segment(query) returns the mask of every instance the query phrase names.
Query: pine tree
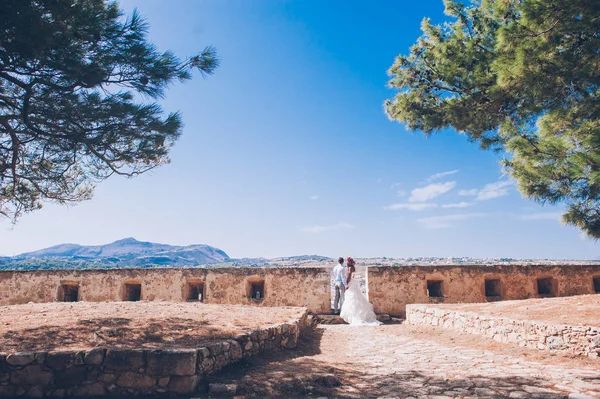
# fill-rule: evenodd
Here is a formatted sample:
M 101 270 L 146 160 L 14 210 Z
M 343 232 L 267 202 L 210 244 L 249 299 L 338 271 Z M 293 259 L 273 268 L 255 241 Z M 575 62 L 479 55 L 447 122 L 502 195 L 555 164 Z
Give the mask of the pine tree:
M 446 128 L 453 128 L 486 149 L 492 149 L 503 153 L 503 166 L 516 181 L 523 195 L 543 203 L 565 203 L 567 207 L 562 221 L 576 226 L 592 237 L 600 239 L 600 2 L 596 0 L 486 0 L 467 6 L 455 0 L 445 0 L 446 13 L 453 21 L 440 26 L 433 26 L 427 18 L 422 23 L 423 34 L 407 55 L 399 55 L 390 70 L 391 86 L 400 90 L 393 99 L 384 103 L 388 116 L 428 135 Z
M 169 149 L 181 134 L 182 124 L 179 113 L 166 114 L 156 102 L 144 103 L 141 99 L 155 100 L 163 96 L 166 88 L 172 81 L 188 81 L 194 68 L 204 75 L 211 75 L 218 65 L 215 49 L 209 46 L 196 55 L 182 61 L 169 51 L 161 52 L 147 40 L 147 23 L 135 12 L 126 20 L 116 3 L 102 0 L 3 0 L 0 4 L 0 214 L 15 220 L 24 213 L 40 208 L 43 200 L 69 204 L 90 198 L 95 184 L 114 174 L 134 176 L 168 162 Z

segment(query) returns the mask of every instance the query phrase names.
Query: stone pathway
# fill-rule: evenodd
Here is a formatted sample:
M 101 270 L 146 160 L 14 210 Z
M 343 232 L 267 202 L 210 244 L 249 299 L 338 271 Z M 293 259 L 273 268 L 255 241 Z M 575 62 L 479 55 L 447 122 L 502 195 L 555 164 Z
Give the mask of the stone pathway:
M 435 328 L 418 327 L 401 324 L 392 324 L 379 327 L 352 327 L 345 325 L 328 325 L 318 327 L 312 340 L 303 341 L 298 349 L 233 367 L 218 377 L 217 382 L 238 383 L 238 394 L 245 398 L 266 397 L 391 398 L 571 398 L 600 398 L 600 361 L 572 356 L 555 354 L 499 343 L 478 337 Z

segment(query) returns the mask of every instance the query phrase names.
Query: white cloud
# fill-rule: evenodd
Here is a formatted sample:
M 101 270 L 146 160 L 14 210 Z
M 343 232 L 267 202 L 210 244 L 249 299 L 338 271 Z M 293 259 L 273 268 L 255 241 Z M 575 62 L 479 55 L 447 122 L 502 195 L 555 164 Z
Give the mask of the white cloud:
M 520 220 L 526 221 L 547 220 L 554 220 L 559 221 L 562 214 L 559 212 L 542 212 L 538 213 L 534 213 L 523 215 L 516 216 Z
M 442 208 L 464 208 L 469 207 L 474 205 L 474 204 L 470 202 L 466 202 L 462 201 L 464 202 L 445 204 L 441 205 Z
M 404 209 L 412 211 L 421 211 L 423 210 L 437 207 L 437 204 L 433 203 L 396 203 L 398 204 L 394 204 L 387 206 L 382 207 L 386 210 L 400 210 Z
M 310 233 L 320 233 L 326 231 L 336 230 L 343 229 L 353 229 L 354 227 L 355 226 L 345 222 L 339 222 L 339 223 L 332 225 L 326 226 L 318 225 L 301 228 L 301 232 L 302 231 Z
M 308 198 L 311 200 L 316 200 L 320 197 L 318 195 L 314 195 Z
M 397 195 L 400 197 L 402 197 L 406 195 L 406 191 L 399 190 L 398 192 L 397 190 Z
M 487 184 L 481 189 L 460 190 L 457 195 L 464 196 L 476 196 L 475 201 L 483 201 L 492 199 L 507 195 L 508 195 L 509 191 L 509 187 L 513 184 L 511 181 L 501 181 L 493 183 Z
M 499 182 L 487 184 L 481 189 L 477 195 L 476 200 L 479 201 L 489 200 L 503 196 L 508 195 L 509 186 L 513 184 L 511 181 L 499 181 Z
M 484 217 L 488 215 L 484 213 L 465 213 L 461 214 L 455 214 L 442 216 L 430 217 L 425 218 L 417 219 L 417 222 L 422 225 L 422 227 L 429 229 L 435 229 L 451 227 L 453 222 L 465 220 L 473 218 Z
M 427 178 L 426 182 L 430 182 L 439 179 L 439 178 L 455 174 L 459 172 L 459 170 L 452 170 L 450 171 L 442 172 L 431 175 Z
M 437 197 L 453 189 L 456 185 L 456 181 L 450 181 L 452 182 L 430 184 L 424 187 L 419 188 L 411 190 L 411 195 L 408 201 L 411 202 L 424 202 Z

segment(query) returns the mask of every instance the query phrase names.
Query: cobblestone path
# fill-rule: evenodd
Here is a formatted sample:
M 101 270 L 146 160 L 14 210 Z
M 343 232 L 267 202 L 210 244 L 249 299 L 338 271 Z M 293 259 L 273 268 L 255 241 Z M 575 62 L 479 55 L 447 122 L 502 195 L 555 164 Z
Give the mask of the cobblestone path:
M 397 324 L 378 327 L 352 327 L 345 325 L 319 326 L 313 339 L 303 341 L 298 350 L 255 360 L 248 364 L 227 371 L 218 379 L 222 382 L 237 383 L 243 397 L 286 397 L 371 398 L 564 398 L 600 398 L 600 360 L 561 355 L 497 343 L 482 337 L 466 335 L 446 330 Z

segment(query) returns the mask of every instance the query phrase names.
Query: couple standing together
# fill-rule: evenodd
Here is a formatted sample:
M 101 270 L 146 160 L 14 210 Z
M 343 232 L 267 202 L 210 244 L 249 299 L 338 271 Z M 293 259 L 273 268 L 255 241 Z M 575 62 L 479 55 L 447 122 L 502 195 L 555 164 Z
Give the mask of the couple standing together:
M 373 308 L 364 294 L 363 294 L 358 282 L 354 279 L 355 269 L 355 262 L 350 256 L 346 260 L 346 268 L 344 265 L 344 258 L 340 257 L 336 266 L 334 267 L 332 272 L 335 289 L 334 311 L 335 315 L 339 313 L 341 318 L 347 323 L 351 325 L 379 325 L 382 323 L 377 320 Z

